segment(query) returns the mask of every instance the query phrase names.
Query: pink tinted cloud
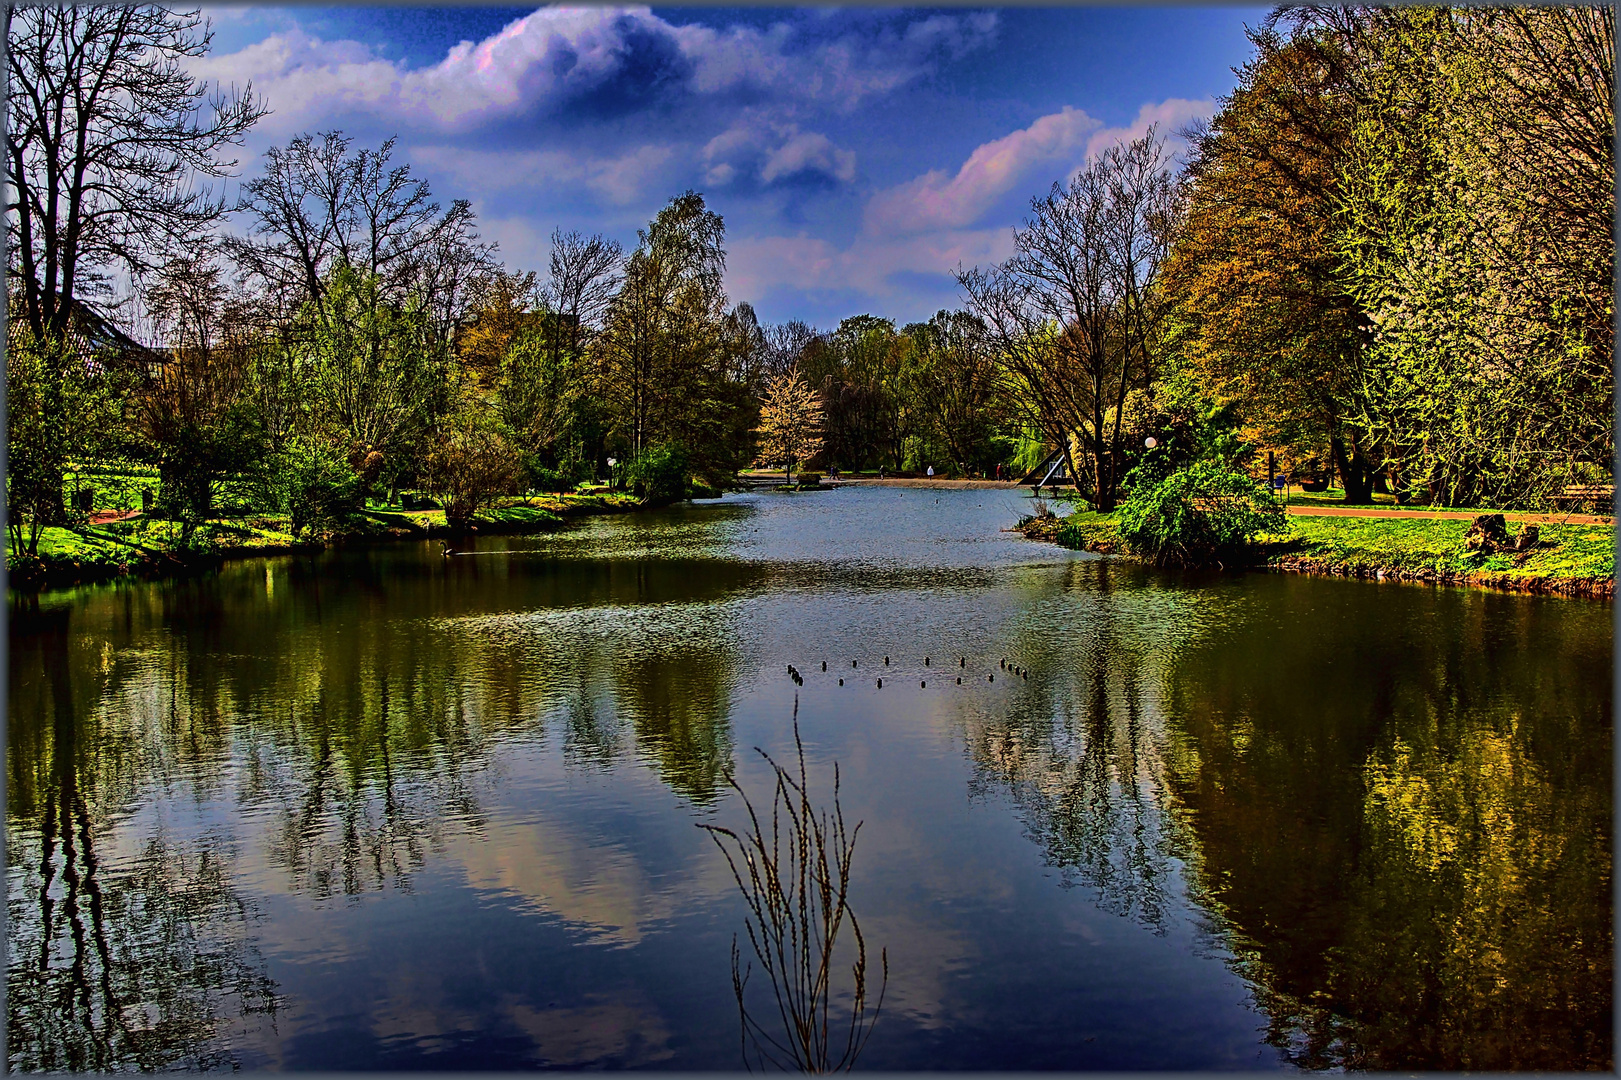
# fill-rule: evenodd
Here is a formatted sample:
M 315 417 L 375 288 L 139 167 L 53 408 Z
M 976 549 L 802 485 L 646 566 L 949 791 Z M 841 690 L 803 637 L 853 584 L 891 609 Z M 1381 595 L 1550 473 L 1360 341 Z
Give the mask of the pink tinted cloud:
M 1141 138 L 1151 126 L 1157 126 L 1157 134 L 1165 138 L 1172 150 L 1179 150 L 1183 144 L 1177 133 L 1192 121 L 1211 118 L 1217 109 L 1216 103 L 1211 99 L 1192 100 L 1172 98 L 1159 103 L 1145 103 L 1132 123 L 1124 127 L 1105 128 L 1094 133 L 1087 143 L 1087 158 L 1094 157 L 1110 147 Z
M 1023 186 L 1034 196 L 1056 180 L 1065 179 L 1081 164 L 1113 145 L 1141 137 L 1152 124 L 1173 143 L 1179 143 L 1174 133 L 1193 119 L 1210 117 L 1216 109 L 1212 100 L 1171 99 L 1143 105 L 1131 125 L 1107 128 L 1083 111 L 1069 106 L 1038 119 L 1030 126 L 977 147 L 953 176 L 936 169 L 873 196 L 864 213 L 865 231 L 877 235 L 906 235 L 942 229 L 960 229 L 975 224 L 1004 197 Z
M 1067 164 L 1083 152 L 1088 136 L 1100 128 L 1101 123 L 1081 110 L 1066 106 L 1061 112 L 1041 117 L 1028 127 L 977 147 L 952 177 L 937 169 L 878 194 L 868 204 L 865 215 L 866 228 L 870 233 L 902 235 L 936 229 L 962 228 L 974 222 L 1040 166 Z
M 895 274 L 949 274 L 958 267 L 1001 261 L 1012 255 L 1012 230 L 996 228 L 971 230 L 949 230 L 905 237 L 857 236 L 848 247 L 840 248 L 827 240 L 809 235 L 741 237 L 728 243 L 727 290 L 737 297 L 760 297 L 773 288 L 782 287 L 810 291 L 855 291 L 904 307 L 910 287 L 892 280 Z M 901 317 L 927 317 L 931 310 Z

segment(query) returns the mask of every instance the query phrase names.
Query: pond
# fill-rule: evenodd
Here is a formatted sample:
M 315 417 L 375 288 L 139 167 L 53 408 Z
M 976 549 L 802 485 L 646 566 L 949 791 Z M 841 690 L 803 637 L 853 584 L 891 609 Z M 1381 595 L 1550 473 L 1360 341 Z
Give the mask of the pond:
M 1004 531 L 1029 505 L 1022 492 L 855 487 L 818 493 L 747 495 L 588 522 L 548 537 L 486 538 L 455 558 L 424 542 L 237 563 L 192 581 L 121 584 L 11 600 L 7 814 L 9 1059 L 13 1069 L 738 1068 L 742 1063 L 730 957 L 735 934 L 748 961 L 744 902 L 705 824 L 746 824 L 729 771 L 757 806 L 768 806 L 773 773 L 754 748 L 793 761 L 795 707 L 814 799 L 831 807 L 833 763 L 856 842 L 849 897 L 871 955 L 888 955 L 888 989 L 859 1066 L 872 1069 L 1609 1068 L 1612 1057 L 1611 607 L 1583 601 L 1267 574 L 1171 574 L 1038 544 Z M 770 994 L 756 963 L 747 994 Z

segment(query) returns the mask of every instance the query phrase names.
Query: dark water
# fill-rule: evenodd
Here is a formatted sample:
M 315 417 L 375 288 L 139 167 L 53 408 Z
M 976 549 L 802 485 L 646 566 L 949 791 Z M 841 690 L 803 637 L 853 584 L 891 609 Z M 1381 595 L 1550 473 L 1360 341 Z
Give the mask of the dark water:
M 233 565 L 202 581 L 108 587 L 12 603 L 8 777 L 9 1047 L 12 1068 L 290 1068 L 735 1067 L 741 1064 L 728 954 L 745 912 L 722 857 L 698 823 L 740 824 L 726 769 L 763 802 L 770 773 L 751 748 L 791 757 L 794 698 L 817 795 L 838 761 L 846 817 L 863 820 L 850 895 L 870 947 L 889 952 L 889 993 L 861 1065 L 874 1068 L 1605 1068 L 1611 1063 L 1611 609 L 1596 603 L 1280 576 L 1173 576 L 1065 552 L 999 532 L 1025 505 L 1015 492 L 869 490 L 741 498 L 592 523 L 555 537 L 481 541 L 475 554 L 445 560 L 426 543 Z

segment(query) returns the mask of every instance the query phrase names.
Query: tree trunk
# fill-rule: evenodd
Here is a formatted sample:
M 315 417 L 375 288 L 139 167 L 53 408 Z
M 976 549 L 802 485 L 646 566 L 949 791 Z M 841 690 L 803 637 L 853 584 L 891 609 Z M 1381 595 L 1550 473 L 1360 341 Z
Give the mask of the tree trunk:
M 1336 437 L 1331 440 L 1331 451 L 1337 469 L 1341 477 L 1345 493 L 1344 502 L 1349 505 L 1365 505 L 1372 502 L 1373 484 L 1373 469 L 1371 464 L 1352 440 L 1349 447 L 1344 439 Z

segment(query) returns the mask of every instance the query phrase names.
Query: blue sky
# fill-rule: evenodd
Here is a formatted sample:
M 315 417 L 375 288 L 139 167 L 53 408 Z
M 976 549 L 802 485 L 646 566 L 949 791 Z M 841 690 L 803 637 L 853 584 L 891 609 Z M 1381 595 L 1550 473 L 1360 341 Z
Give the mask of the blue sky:
M 397 155 L 430 181 L 439 199 L 469 198 L 509 267 L 542 269 L 553 227 L 603 233 L 627 243 L 670 197 L 692 187 L 727 221 L 729 295 L 752 303 L 764 322 L 800 318 L 824 328 L 864 311 L 908 323 L 958 302 L 951 270 L 1004 259 L 1028 203 L 1103 147 L 1157 125 L 1167 133 L 1210 113 L 1250 51 L 1243 29 L 1264 19 L 1262 8 L 470 8 L 207 8 L 215 26 L 214 50 L 193 71 L 208 79 L 253 84 L 274 111 L 248 141 L 242 176 L 252 176 L 265 149 L 301 133 L 339 128 L 369 145 L 397 135 Z

